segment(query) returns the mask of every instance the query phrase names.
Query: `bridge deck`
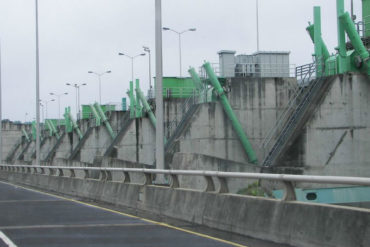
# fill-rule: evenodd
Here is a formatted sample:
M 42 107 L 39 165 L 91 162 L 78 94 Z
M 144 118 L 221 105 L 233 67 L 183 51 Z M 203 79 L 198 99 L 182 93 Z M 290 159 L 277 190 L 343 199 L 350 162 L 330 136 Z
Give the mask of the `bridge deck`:
M 101 246 L 128 246 L 132 247 L 159 246 L 163 247 L 170 246 L 216 247 L 241 246 L 221 240 L 165 226 L 158 223 L 131 216 L 79 202 L 58 197 L 0 182 L 0 247 L 7 246 Z

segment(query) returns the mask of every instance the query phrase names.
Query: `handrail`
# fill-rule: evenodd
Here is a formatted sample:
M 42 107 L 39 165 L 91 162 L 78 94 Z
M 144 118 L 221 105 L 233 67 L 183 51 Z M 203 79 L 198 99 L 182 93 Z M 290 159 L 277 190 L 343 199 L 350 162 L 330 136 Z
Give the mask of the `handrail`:
M 146 179 L 145 185 L 151 184 L 151 175 L 159 174 L 170 175 L 172 179 L 171 187 L 176 188 L 180 188 L 178 177 L 179 175 L 184 176 L 202 176 L 206 178 L 207 184 L 207 188 L 213 188 L 213 191 L 220 193 L 224 193 L 228 192 L 225 178 L 254 179 L 270 180 L 283 182 L 286 187 L 286 193 L 283 200 L 295 200 L 296 196 L 294 190 L 293 182 L 346 185 L 370 186 L 370 177 L 364 177 L 332 176 L 300 175 L 282 174 L 258 173 L 230 172 L 199 170 L 173 170 L 157 169 L 135 168 L 123 168 L 101 167 L 82 167 L 60 166 L 46 166 L 24 165 L 8 165 L 0 164 L 0 170 L 9 171 L 31 173 L 38 173 L 45 175 L 45 169 L 49 169 L 49 175 L 56 175 L 54 170 L 59 170 L 59 177 L 65 177 L 63 170 L 69 170 L 71 174 L 69 177 L 75 177 L 75 171 L 85 171 L 85 179 L 88 179 L 88 171 L 99 171 L 102 175 L 101 179 L 113 181 L 111 172 L 122 172 L 125 176 L 124 183 L 130 183 L 130 177 L 129 173 L 142 173 Z M 215 191 L 215 187 L 212 178 L 218 179 L 220 183 L 220 187 L 218 191 Z M 40 173 L 37 169 L 41 169 Z M 207 189 L 204 191 L 212 191 Z
M 280 181 L 296 182 L 315 183 L 329 184 L 352 185 L 370 186 L 370 177 L 361 177 L 339 176 L 330 176 L 308 175 L 275 174 L 267 173 L 256 173 L 234 172 L 211 171 L 207 170 L 178 170 L 158 169 L 136 168 L 125 168 L 103 167 L 84 167 L 62 166 L 47 166 L 25 165 L 4 165 L 0 165 L 1 169 L 6 167 L 13 168 L 35 168 L 52 169 L 79 170 L 100 171 L 123 172 L 148 173 L 151 174 L 176 175 L 210 176 L 228 178 L 238 178 L 261 179 Z

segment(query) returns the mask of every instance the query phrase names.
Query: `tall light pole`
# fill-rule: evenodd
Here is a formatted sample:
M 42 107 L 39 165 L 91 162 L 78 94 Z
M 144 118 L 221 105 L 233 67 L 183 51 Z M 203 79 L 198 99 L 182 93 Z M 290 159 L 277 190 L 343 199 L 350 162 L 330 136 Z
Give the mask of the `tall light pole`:
M 163 30 L 166 31 L 170 31 L 174 32 L 178 34 L 179 46 L 179 63 L 180 77 L 182 77 L 182 66 L 181 49 L 181 35 L 186 32 L 192 31 L 196 31 L 196 28 L 191 28 L 180 32 L 173 29 L 167 27 L 163 27 Z
M 47 100 L 43 101 L 45 105 L 45 119 L 49 118 L 48 117 L 48 103 L 51 102 L 55 101 L 55 99 L 49 99 L 51 100 Z
M 259 13 L 258 4 L 258 0 L 256 0 L 256 30 L 257 34 L 256 32 L 257 36 L 256 34 L 257 38 L 257 53 L 259 50 Z
M 152 90 L 151 79 L 151 52 L 149 47 L 143 46 L 144 51 L 148 53 L 149 57 L 149 87 L 150 91 Z
M 156 118 L 157 122 L 156 127 L 156 150 L 155 148 L 156 156 L 156 169 L 165 169 L 164 150 L 164 137 L 163 114 L 163 88 L 162 84 L 163 74 L 163 68 L 162 45 L 162 23 L 161 4 L 161 0 L 155 0 L 155 42 L 156 74 L 156 81 L 155 85 L 156 99 Z M 157 182 L 159 183 L 164 182 L 164 178 L 162 174 L 162 176 L 157 176 Z
M 56 98 L 57 96 L 58 102 L 58 126 L 60 126 L 60 100 L 61 96 L 68 95 L 68 94 L 67 92 L 59 94 L 57 94 L 52 92 L 48 94 L 55 96 Z
M 98 76 L 99 82 L 99 103 L 101 106 L 101 76 L 105 75 L 103 74 L 111 73 L 111 71 L 109 70 L 102 73 L 98 73 L 93 71 L 88 71 L 88 73 L 94 74 Z
M 75 84 L 66 83 L 67 86 L 71 86 L 75 88 L 76 90 L 76 111 L 77 119 L 80 119 L 81 114 L 80 111 L 80 88 L 81 86 L 85 86 L 87 85 L 86 83 L 78 84 L 75 83 Z
M 35 21 L 36 47 L 36 165 L 40 165 L 40 110 L 39 99 L 40 101 L 39 88 L 39 42 L 38 21 L 38 0 L 35 0 Z
M 131 59 L 131 67 L 132 81 L 134 84 L 134 59 L 140 56 L 145 56 L 145 53 L 142 53 L 134 56 L 130 56 L 126 54 L 120 52 L 119 54 L 118 52 L 118 55 L 123 56 L 125 56 Z

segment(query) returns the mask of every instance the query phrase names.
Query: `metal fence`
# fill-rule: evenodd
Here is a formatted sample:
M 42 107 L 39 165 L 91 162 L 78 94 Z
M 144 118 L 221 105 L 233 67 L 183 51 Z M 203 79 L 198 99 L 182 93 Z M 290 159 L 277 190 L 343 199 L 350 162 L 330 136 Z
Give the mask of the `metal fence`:
M 219 77 L 258 77 L 256 78 L 265 77 L 295 77 L 295 68 L 296 70 L 295 64 L 273 63 L 245 63 L 229 64 L 223 65 L 223 70 L 222 72 L 219 63 L 211 63 L 211 66 L 215 74 Z M 207 75 L 203 67 L 199 67 L 199 74 L 201 78 L 207 78 Z
M 97 167 L 80 167 L 58 166 L 8 165 L 0 165 L 0 170 L 14 172 L 32 174 L 39 174 L 47 176 L 52 176 L 76 178 L 76 171 L 84 171 L 84 179 L 91 179 L 88 172 L 100 172 L 99 180 L 104 181 L 114 181 L 111 173 L 123 173 L 124 177 L 122 181 L 116 181 L 114 182 L 131 183 L 131 177 L 132 173 L 137 173 L 142 174 L 145 178 L 143 185 L 151 185 L 154 180 L 154 175 L 162 174 L 170 176 L 170 187 L 175 189 L 181 187 L 179 180 L 179 176 L 200 176 L 204 178 L 206 182 L 205 192 L 228 193 L 228 189 L 226 179 L 254 179 L 276 181 L 282 182 L 285 186 L 285 192 L 283 200 L 296 200 L 295 192 L 293 183 L 298 182 L 322 184 L 334 184 L 347 185 L 370 186 L 370 178 L 364 177 L 325 176 L 297 175 L 279 174 L 257 173 L 227 172 L 214 171 L 196 170 L 169 170 L 155 169 L 133 168 L 119 168 Z M 217 189 L 213 180 L 218 180 L 218 187 Z M 67 170 L 70 175 L 65 175 Z

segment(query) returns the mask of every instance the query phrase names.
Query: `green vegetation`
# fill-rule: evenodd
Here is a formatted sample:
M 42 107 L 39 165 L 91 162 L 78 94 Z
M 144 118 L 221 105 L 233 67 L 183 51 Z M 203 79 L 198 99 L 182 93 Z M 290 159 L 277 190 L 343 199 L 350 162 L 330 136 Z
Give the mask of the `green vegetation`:
M 253 183 L 252 183 L 248 185 L 248 187 L 241 189 L 238 192 L 237 190 L 237 194 L 245 195 L 258 196 L 262 197 L 266 195 L 265 194 L 263 190 L 258 181 Z

